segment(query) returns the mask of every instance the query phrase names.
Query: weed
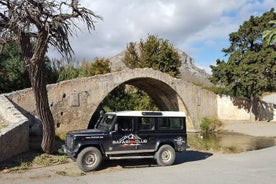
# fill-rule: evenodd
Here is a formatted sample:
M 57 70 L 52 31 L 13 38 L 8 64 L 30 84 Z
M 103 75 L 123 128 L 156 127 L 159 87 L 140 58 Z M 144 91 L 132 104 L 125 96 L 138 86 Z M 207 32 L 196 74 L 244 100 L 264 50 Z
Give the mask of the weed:
M 28 169 L 32 166 L 32 163 L 30 162 L 25 162 L 21 160 L 20 163 L 20 165 L 15 167 L 13 167 L 9 169 L 7 169 L 7 172 L 19 172 L 24 171 Z
M 56 139 L 56 140 L 65 141 L 66 137 L 66 131 L 65 133 L 61 133 L 57 134 Z
M 68 157 L 67 157 L 63 155 L 62 156 L 58 155 L 52 155 L 44 153 L 45 154 L 42 154 L 34 158 L 33 163 L 35 165 L 43 166 L 47 166 L 61 164 L 68 163 Z
M 58 175 L 65 176 L 68 174 L 64 171 L 56 171 L 57 176 Z
M 188 134 L 188 136 L 189 146 L 193 149 L 205 151 L 220 151 L 221 149 L 221 147 L 217 141 L 212 137 L 206 136 L 200 136 L 196 134 Z
M 2 124 L 0 121 L 0 129 L 7 127 L 7 125 L 6 124 Z
M 78 177 L 86 175 L 85 173 L 81 172 L 74 172 L 70 173 L 63 171 L 56 171 L 57 176 L 58 175 L 65 176 Z
M 206 133 L 210 133 L 220 130 L 218 129 L 222 126 L 222 122 L 219 120 L 215 118 L 203 118 L 201 123 L 200 126 L 201 130 Z
M 188 142 L 191 149 L 196 150 L 212 152 L 232 153 L 239 153 L 244 151 L 243 147 L 239 146 L 241 145 L 231 144 L 229 145 L 221 144 L 220 140 L 220 136 L 217 135 L 219 134 L 188 134 Z
M 223 147 L 223 153 L 239 153 L 243 151 L 240 147 L 233 145 L 231 146 Z

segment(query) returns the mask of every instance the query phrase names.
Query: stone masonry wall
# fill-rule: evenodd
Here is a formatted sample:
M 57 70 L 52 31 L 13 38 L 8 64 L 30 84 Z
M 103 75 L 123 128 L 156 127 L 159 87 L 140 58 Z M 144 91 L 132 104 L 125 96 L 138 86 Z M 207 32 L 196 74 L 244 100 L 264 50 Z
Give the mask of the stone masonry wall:
M 0 114 L 2 118 L 2 119 L 5 123 L 4 127 L 0 129 L 0 162 L 11 157 L 24 152 L 28 151 L 29 147 L 29 126 L 28 119 L 18 111 L 14 105 L 3 95 L 1 95 L 0 98 Z
M 267 121 L 276 122 L 276 104 L 269 103 L 263 102 L 258 102 L 257 105 L 253 107 L 251 103 L 247 100 L 244 99 L 232 98 L 228 96 L 217 96 L 218 118 L 222 120 L 229 121 L 256 121 L 254 120 L 261 121 Z

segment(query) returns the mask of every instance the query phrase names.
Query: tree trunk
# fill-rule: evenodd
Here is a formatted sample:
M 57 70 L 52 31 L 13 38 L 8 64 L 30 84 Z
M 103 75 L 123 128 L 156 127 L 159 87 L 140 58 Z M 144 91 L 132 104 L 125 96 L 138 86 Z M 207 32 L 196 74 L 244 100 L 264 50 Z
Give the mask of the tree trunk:
M 44 58 L 47 48 L 47 42 L 48 36 L 47 31 L 38 34 L 38 40 L 35 48 L 33 54 L 31 49 L 32 45 L 30 39 L 26 34 L 22 33 L 21 40 L 21 47 L 23 55 L 27 70 L 28 70 L 32 88 L 35 97 L 36 109 L 40 119 L 42 121 L 43 131 L 43 135 L 41 147 L 44 152 L 49 153 L 53 153 L 54 149 L 55 133 L 55 128 L 54 121 L 49 105 L 47 92 L 45 78 L 44 79 L 45 73 L 45 67 Z
M 47 153 L 51 153 L 54 151 L 55 131 L 54 121 L 49 105 L 47 92 L 46 85 L 44 78 L 44 63 L 39 61 L 39 65 L 33 65 L 29 67 L 29 71 L 31 79 L 31 83 L 33 91 L 35 97 L 36 107 L 37 112 L 42 122 L 43 128 L 43 137 L 41 147 L 43 151 Z

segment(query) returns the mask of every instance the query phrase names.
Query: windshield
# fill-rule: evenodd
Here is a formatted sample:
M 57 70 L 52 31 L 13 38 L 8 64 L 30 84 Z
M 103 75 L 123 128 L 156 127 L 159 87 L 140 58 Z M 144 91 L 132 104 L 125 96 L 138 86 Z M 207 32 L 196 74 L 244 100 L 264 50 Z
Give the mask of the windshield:
M 104 130 L 110 130 L 115 116 L 113 115 L 105 115 L 100 121 L 97 127 L 97 129 Z

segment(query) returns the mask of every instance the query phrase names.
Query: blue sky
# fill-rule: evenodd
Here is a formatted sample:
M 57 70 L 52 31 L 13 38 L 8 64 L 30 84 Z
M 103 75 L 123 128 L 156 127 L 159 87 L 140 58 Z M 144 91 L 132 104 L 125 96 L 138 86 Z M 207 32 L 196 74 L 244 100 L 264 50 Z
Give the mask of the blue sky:
M 76 36 L 71 39 L 71 43 L 75 53 L 75 58 L 79 60 L 84 58 L 93 61 L 95 57 L 103 57 L 107 58 L 116 55 L 126 48 L 127 43 L 138 41 L 141 39 L 145 40 L 149 34 L 157 35 L 160 38 L 168 39 L 175 47 L 183 51 L 193 58 L 196 65 L 210 73 L 209 66 L 215 64 L 216 59 L 225 59 L 221 50 L 229 46 L 228 36 L 231 32 L 235 32 L 244 21 L 248 20 L 251 15 L 256 16 L 261 16 L 264 12 L 268 11 L 272 8 L 276 8 L 276 0 L 195 0 L 191 1 L 187 0 L 95 0 L 81 0 L 80 4 L 90 9 L 99 15 L 103 17 L 103 21 L 98 20 L 96 24 L 96 30 L 89 34 L 83 24 L 79 24 L 81 29 Z M 61 57 L 52 49 L 49 49 L 48 54 L 51 58 L 57 58 Z

